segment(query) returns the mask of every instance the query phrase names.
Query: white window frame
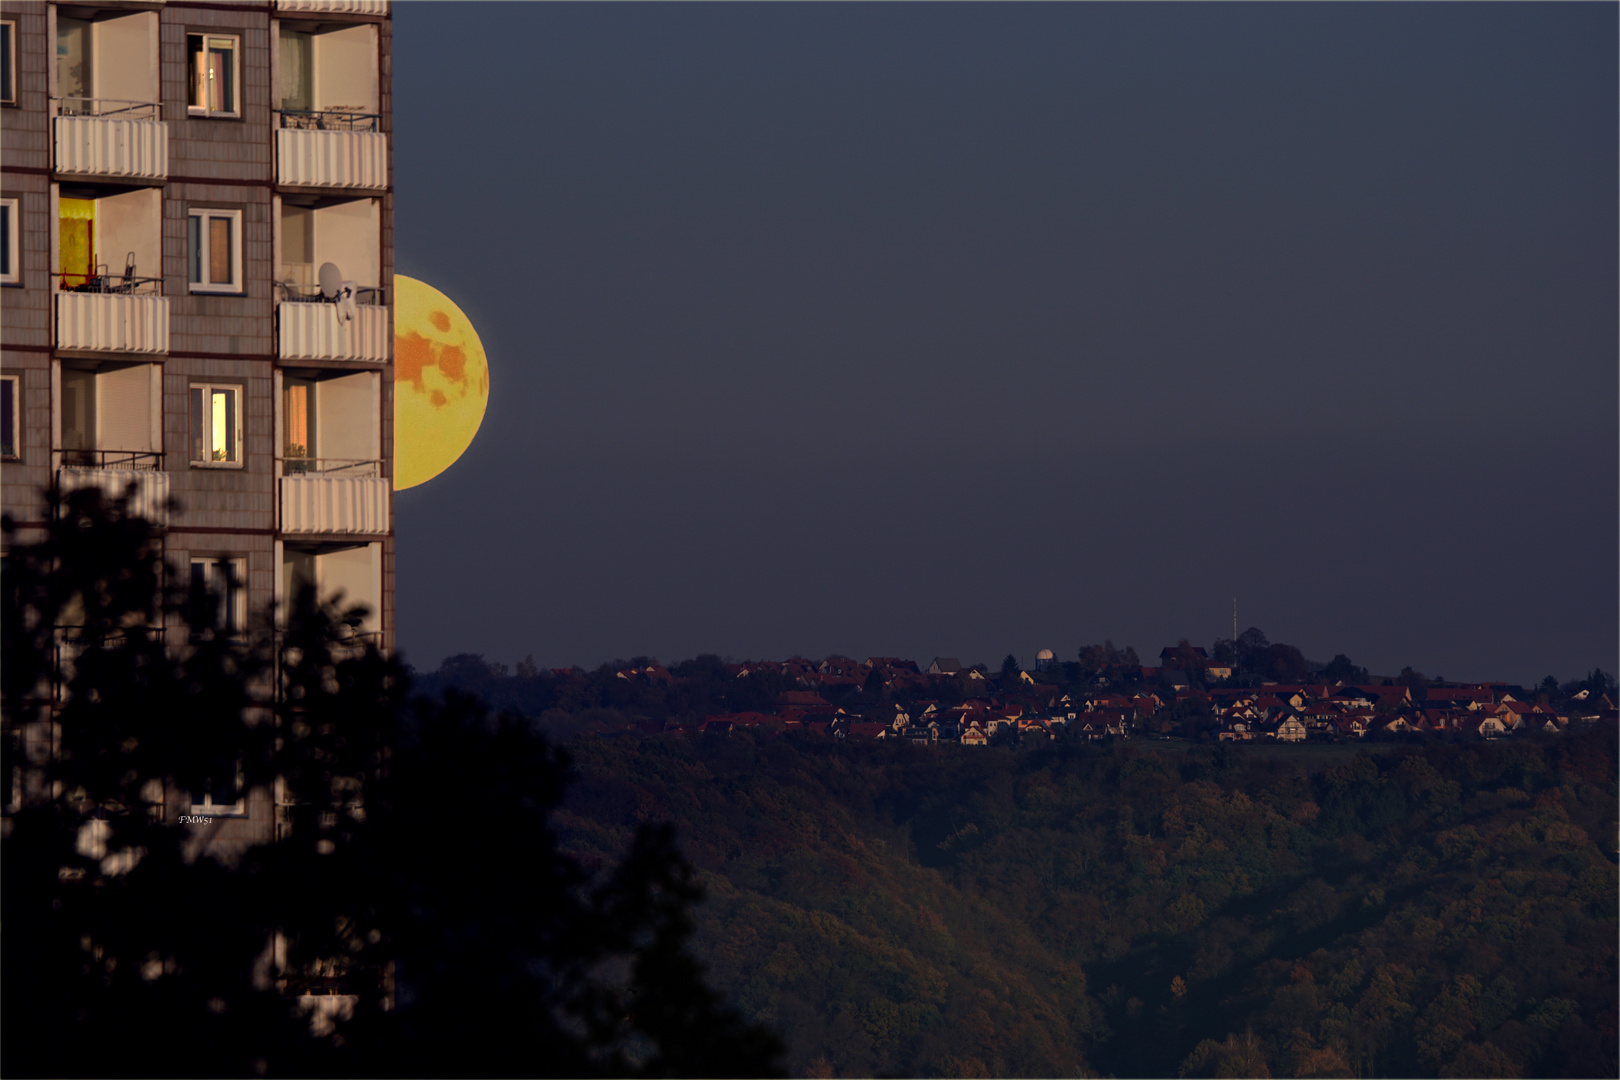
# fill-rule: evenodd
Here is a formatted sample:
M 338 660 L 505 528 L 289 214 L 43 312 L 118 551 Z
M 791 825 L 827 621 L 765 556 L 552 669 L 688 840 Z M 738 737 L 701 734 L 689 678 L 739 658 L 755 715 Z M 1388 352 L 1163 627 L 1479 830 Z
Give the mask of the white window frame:
M 187 412 L 188 427 L 187 434 L 189 465 L 194 468 L 242 468 L 244 464 L 244 387 L 237 383 L 191 382 L 188 387 Z M 220 391 L 229 392 L 234 398 L 234 431 L 229 434 L 235 459 L 215 459 L 211 456 L 199 458 L 199 452 L 207 454 L 214 443 L 214 411 L 212 404 L 213 394 Z M 193 431 L 193 398 L 200 391 L 204 397 L 200 417 L 201 431 Z M 195 440 L 201 436 L 201 452 Z
M 195 579 L 198 569 L 202 569 L 205 580 L 203 584 L 211 590 L 221 580 L 221 570 L 229 570 L 230 578 L 228 583 L 235 582 L 219 599 L 222 606 L 229 605 L 229 616 L 223 628 L 232 638 L 244 634 L 246 614 L 247 568 L 245 558 L 233 556 L 193 556 L 189 562 L 191 576 L 188 580 L 188 588 L 195 584 Z
M 4 263 L 0 267 L 0 285 L 15 285 L 21 283 L 20 250 L 20 199 L 12 197 L 0 198 L 0 214 L 5 218 L 4 237 L 4 249 L 0 253 Z
M 10 454 L 4 452 L 3 444 L 0 444 L 0 460 L 17 461 L 21 459 L 21 410 L 20 403 L 22 388 L 20 376 L 0 376 L 0 384 L 11 386 L 10 418 L 13 440 Z
M 242 265 L 242 210 L 195 208 L 188 211 L 187 257 L 188 291 L 192 293 L 240 294 L 244 291 Z M 228 222 L 230 245 L 228 281 L 221 282 L 210 281 L 214 274 L 210 237 L 212 222 L 222 220 Z
M 214 803 L 212 799 L 212 791 L 205 788 L 201 793 L 203 801 L 197 802 L 197 792 L 190 792 L 191 800 L 189 815 L 194 818 L 201 817 L 247 817 L 244 797 L 242 791 L 245 778 L 238 772 L 237 779 L 238 798 L 234 803 L 226 804 Z M 189 824 L 203 824 L 203 822 L 194 821 Z
M 208 32 L 188 32 L 186 38 L 188 87 L 187 92 L 188 114 L 195 117 L 236 118 L 241 116 L 241 72 L 242 58 L 241 37 L 235 34 L 219 34 Z M 210 105 L 212 87 L 198 82 L 198 70 L 194 65 L 194 59 L 201 51 L 205 57 L 211 51 L 210 46 L 218 42 L 228 42 L 232 61 L 229 82 L 225 87 L 230 96 L 231 108 L 212 109 Z M 217 76 L 211 69 L 201 76 L 208 83 L 213 83 Z
M 189 792 L 190 799 L 189 816 L 194 819 L 199 818 L 230 817 L 247 817 L 245 801 L 245 777 L 239 770 L 235 778 L 238 797 L 235 802 L 227 804 L 213 802 L 211 786 L 206 786 L 200 793 L 195 791 Z M 193 820 L 187 824 L 205 824 L 205 822 Z
M 0 81 L 0 106 L 18 106 L 18 69 L 18 22 L 15 18 L 0 19 L 0 26 L 5 29 L 4 40 L 0 42 L 0 48 L 5 51 L 6 72 L 10 77 Z

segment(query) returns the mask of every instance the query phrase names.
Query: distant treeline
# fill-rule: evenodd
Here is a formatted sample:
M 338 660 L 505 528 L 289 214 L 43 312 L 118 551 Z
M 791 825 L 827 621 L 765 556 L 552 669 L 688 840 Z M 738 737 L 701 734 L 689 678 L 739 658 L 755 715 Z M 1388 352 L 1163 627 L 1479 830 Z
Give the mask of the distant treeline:
M 577 727 L 650 720 L 654 727 L 700 723 L 706 716 L 778 709 L 784 693 L 811 688 L 833 706 L 851 714 L 893 717 L 893 707 L 929 700 L 944 710 L 972 698 L 1027 699 L 1038 709 L 1065 694 L 1077 700 L 1099 693 L 1159 692 L 1166 703 L 1175 703 L 1174 688 L 1257 687 L 1267 682 L 1365 684 L 1373 681 L 1412 686 L 1415 698 L 1445 682 L 1405 667 L 1398 675 L 1377 680 L 1342 654 L 1326 664 L 1308 662 L 1294 646 L 1270 643 L 1262 631 L 1252 627 L 1235 640 L 1219 639 L 1209 651 L 1183 641 L 1164 650 L 1159 666 L 1144 666 L 1133 648 L 1119 649 L 1110 642 L 1083 647 L 1074 661 L 1041 662 L 1027 677 L 1015 657 L 1008 655 L 996 672 L 981 664 L 931 676 L 915 662 L 891 658 L 764 661 L 735 662 L 709 653 L 667 666 L 648 656 L 614 660 L 594 668 L 542 669 L 526 658 L 513 668 L 472 653 L 447 657 L 435 671 L 413 671 L 416 688 L 431 695 L 452 689 L 476 694 L 491 705 L 536 717 L 553 710 Z M 1615 698 L 1615 676 L 1599 669 L 1564 683 L 1550 674 L 1534 687 L 1508 686 L 1515 699 L 1563 707 L 1580 694 L 1593 701 L 1605 694 Z M 1183 710 L 1207 714 L 1207 709 L 1187 705 Z
M 843 745 L 753 731 L 722 739 L 576 737 L 568 743 L 577 780 L 555 820 L 565 846 L 585 859 L 612 859 L 642 821 L 674 821 L 685 853 L 700 870 L 709 897 L 695 914 L 711 980 L 748 1016 L 783 1033 L 795 1075 L 1024 1076 L 1617 1076 L 1616 732 L 1606 726 L 1543 742 L 1364 748 L 1326 746 L 1283 756 L 1256 748 L 1051 745 L 1025 754 L 940 754 L 902 744 Z M 550 702 L 552 727 L 572 715 Z

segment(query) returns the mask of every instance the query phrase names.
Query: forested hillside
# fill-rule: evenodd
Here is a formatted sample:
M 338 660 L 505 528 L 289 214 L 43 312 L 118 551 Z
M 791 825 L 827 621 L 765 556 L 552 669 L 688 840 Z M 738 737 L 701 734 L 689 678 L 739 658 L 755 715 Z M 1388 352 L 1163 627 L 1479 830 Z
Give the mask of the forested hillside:
M 578 778 L 557 822 L 566 846 L 604 859 L 623 848 L 639 821 L 671 820 L 708 890 L 698 936 L 713 979 L 747 1014 L 781 1030 L 795 1075 L 1616 1076 L 1616 735 L 1607 729 L 1545 741 L 1399 748 L 1375 755 L 1350 746 L 1284 756 L 1231 747 L 1155 748 L 1056 746 L 1030 752 L 830 743 L 741 733 L 722 739 L 577 737 L 569 742 Z

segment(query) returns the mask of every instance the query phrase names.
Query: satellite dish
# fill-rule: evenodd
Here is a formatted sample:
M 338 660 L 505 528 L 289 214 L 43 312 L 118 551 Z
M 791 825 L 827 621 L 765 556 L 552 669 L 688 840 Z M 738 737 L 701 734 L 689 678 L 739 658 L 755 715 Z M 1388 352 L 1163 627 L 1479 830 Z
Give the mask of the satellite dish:
M 331 301 L 336 301 L 342 282 L 342 275 L 338 267 L 333 262 L 325 262 L 320 267 L 318 273 L 319 288 L 324 299 Z

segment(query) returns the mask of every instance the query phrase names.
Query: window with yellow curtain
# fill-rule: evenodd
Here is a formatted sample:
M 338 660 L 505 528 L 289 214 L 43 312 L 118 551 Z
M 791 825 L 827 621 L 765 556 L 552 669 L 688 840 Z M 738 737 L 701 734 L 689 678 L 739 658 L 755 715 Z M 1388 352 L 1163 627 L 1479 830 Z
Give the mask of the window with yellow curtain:
M 190 387 L 190 459 L 193 466 L 214 466 L 239 467 L 242 463 L 241 386 L 193 383 Z
M 286 461 L 286 472 L 293 473 L 309 471 L 312 459 L 317 456 L 313 438 L 315 423 L 315 390 L 313 381 L 288 377 L 283 380 L 283 456 Z
M 96 262 L 94 241 L 95 221 L 95 200 L 59 198 L 59 268 L 62 275 L 61 284 L 62 288 L 73 288 L 86 285 L 94 274 Z

